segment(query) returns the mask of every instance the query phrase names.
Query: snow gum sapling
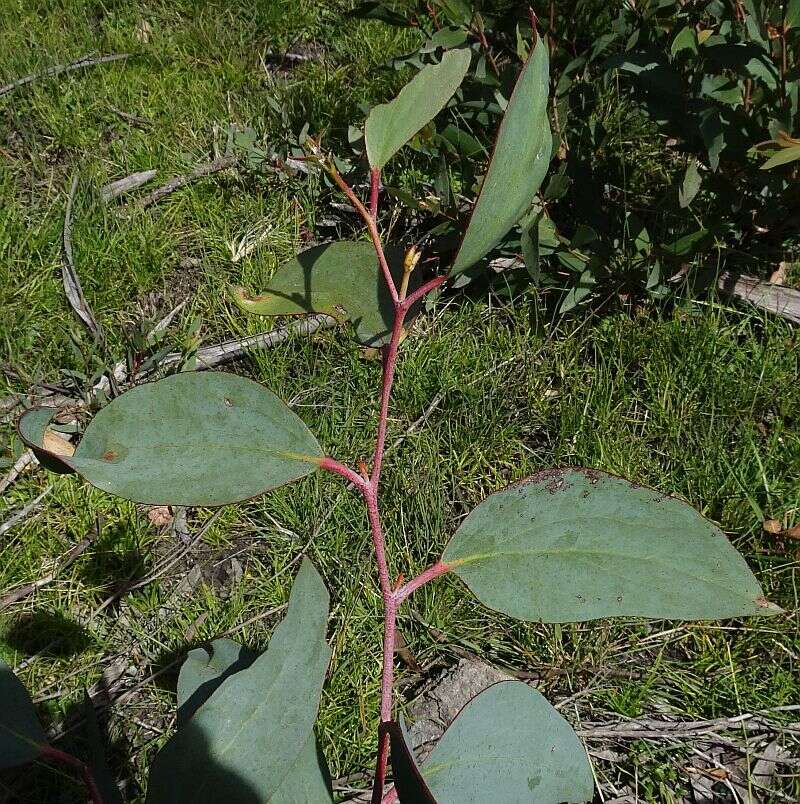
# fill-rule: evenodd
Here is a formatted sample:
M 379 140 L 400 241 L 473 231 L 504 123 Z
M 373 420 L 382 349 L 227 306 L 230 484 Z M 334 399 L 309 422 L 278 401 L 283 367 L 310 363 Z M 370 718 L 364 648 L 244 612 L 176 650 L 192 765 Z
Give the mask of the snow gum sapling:
M 219 507 L 245 500 L 322 469 L 350 483 L 366 507 L 384 612 L 380 714 L 372 802 L 582 802 L 593 797 L 593 778 L 587 755 L 572 728 L 537 691 L 517 681 L 500 682 L 467 704 L 424 763 L 418 765 L 395 713 L 393 660 L 397 611 L 418 588 L 454 573 L 483 604 L 522 620 L 555 623 L 621 616 L 691 619 L 769 615 L 780 610 L 765 599 L 753 574 L 719 529 L 681 501 L 604 473 L 578 467 L 548 470 L 488 497 L 464 519 L 437 562 L 406 582 L 391 575 L 381 520 L 381 487 L 391 395 L 405 326 L 425 296 L 467 269 L 474 269 L 531 207 L 550 160 L 548 48 L 540 38 L 534 43 L 508 103 L 479 195 L 449 273 L 421 278 L 418 252 L 384 244 L 378 220 L 382 167 L 451 101 L 469 68 L 469 49 L 446 50 L 438 64 L 425 66 L 392 102 L 373 108 L 366 121 L 365 136 L 370 195 L 362 201 L 318 143 L 310 142 L 310 158 L 321 164 L 364 221 L 369 240 L 330 243 L 309 249 L 283 265 L 258 295 L 237 289 L 234 299 L 244 311 L 267 316 L 326 312 L 352 324 L 358 342 L 381 349 L 383 362 L 377 430 L 371 464 L 353 468 L 327 454 L 300 418 L 272 393 L 251 380 L 225 373 L 182 373 L 133 388 L 110 402 L 90 421 L 73 455 L 56 455 L 44 447 L 51 410 L 31 409 L 19 420 L 19 433 L 49 470 L 76 473 L 106 492 L 140 503 Z M 312 563 L 304 560 L 293 587 L 288 608 L 265 653 L 256 657 L 227 639 L 189 653 L 178 681 L 178 729 L 154 761 L 146 803 L 209 802 L 333 802 L 329 776 L 313 731 L 330 652 L 326 639 L 328 594 Z M 0 768 L 40 759 L 67 765 L 84 778 L 93 803 L 119 800 L 113 784 L 101 792 L 90 766 L 49 746 L 24 690 L 7 667 L 0 667 Z M 394 782 L 386 783 L 390 756 Z

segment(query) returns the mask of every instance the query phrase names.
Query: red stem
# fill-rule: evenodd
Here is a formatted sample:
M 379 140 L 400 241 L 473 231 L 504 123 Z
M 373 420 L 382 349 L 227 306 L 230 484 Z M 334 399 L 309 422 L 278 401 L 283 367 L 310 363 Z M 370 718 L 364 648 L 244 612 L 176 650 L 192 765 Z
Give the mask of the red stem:
M 360 490 L 366 504 L 384 608 L 384 624 L 380 716 L 381 724 L 392 720 L 394 660 L 397 609 L 402 601 L 422 585 L 448 571 L 449 567 L 439 562 L 395 591 L 391 579 L 386 553 L 386 544 L 380 521 L 378 495 L 387 431 L 389 404 L 405 317 L 416 302 L 446 281 L 448 277 L 442 276 L 428 281 L 405 299 L 400 299 L 385 257 L 377 228 L 376 217 L 380 184 L 380 169 L 373 168 L 370 173 L 370 189 L 369 212 L 332 164 L 328 168 L 335 181 L 362 216 L 368 228 L 384 277 L 393 299 L 395 314 L 389 343 L 384 347 L 383 371 L 379 418 L 370 476 L 367 478 L 332 458 L 326 456 L 320 463 L 321 468 L 340 475 Z M 384 786 L 389 756 L 388 731 L 380 730 L 375 779 L 372 794 L 372 804 L 380 804 L 384 798 Z M 392 800 L 390 791 L 388 801 Z
M 447 282 L 448 276 L 438 276 L 425 283 L 411 294 L 404 300 L 403 305 L 408 310 L 418 301 L 433 290 Z
M 324 457 L 320 463 L 320 468 L 338 474 L 356 486 L 363 493 L 368 482 L 359 474 L 350 468 L 330 457 Z
M 378 204 L 378 200 L 380 189 L 380 178 L 381 172 L 380 168 L 372 168 L 370 172 L 370 195 L 369 210 L 371 218 L 375 221 L 377 214 Z
M 418 589 L 430 581 L 445 574 L 451 570 L 451 566 L 439 561 L 427 569 L 395 591 L 394 597 L 397 604 L 401 603 Z
M 380 236 L 375 219 L 366 208 L 349 185 L 344 180 L 332 164 L 328 166 L 328 171 L 338 186 L 360 214 L 366 225 L 375 249 L 382 272 L 393 301 L 397 304 L 399 298 L 396 286 L 383 250 Z
M 45 760 L 55 764 L 60 764 L 78 773 L 81 777 L 83 783 L 89 794 L 92 804 L 104 804 L 101 794 L 88 766 L 72 755 L 48 745 L 43 745 L 41 748 L 41 757 Z
M 377 488 L 380 479 L 387 429 L 389 404 L 396 366 L 399 343 L 403 329 L 403 325 L 406 309 L 399 303 L 396 307 L 395 318 L 389 344 L 385 347 L 383 365 L 383 376 L 378 427 L 371 476 L 371 483 Z

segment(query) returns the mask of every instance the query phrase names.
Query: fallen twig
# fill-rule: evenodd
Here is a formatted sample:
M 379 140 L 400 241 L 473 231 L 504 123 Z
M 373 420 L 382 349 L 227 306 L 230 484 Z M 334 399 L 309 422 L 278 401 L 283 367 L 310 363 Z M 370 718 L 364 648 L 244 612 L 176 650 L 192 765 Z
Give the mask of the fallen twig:
M 330 328 L 336 325 L 336 318 L 322 314 L 310 316 L 287 326 L 239 339 L 233 339 L 214 345 L 199 348 L 196 354 L 197 370 L 210 369 L 236 360 L 256 349 L 268 348 L 284 341 L 294 335 L 309 335 L 319 330 Z M 183 360 L 183 355 L 176 353 L 169 353 L 162 362 L 161 366 L 167 366 Z
M 109 110 L 120 118 L 134 126 L 147 129 L 151 128 L 153 124 L 151 120 L 135 115 L 128 113 L 109 104 Z
M 760 308 L 796 323 L 800 323 L 800 290 L 795 289 L 767 282 L 748 275 L 740 275 L 725 271 L 717 277 L 717 289 L 724 294 L 746 301 Z M 488 267 L 497 273 L 523 267 L 525 262 L 515 257 L 502 257 L 491 260 Z M 674 279 L 681 278 L 688 272 L 688 267 L 675 275 Z
M 22 395 L 18 394 L 13 394 L 0 400 L 0 416 L 5 416 L 13 412 L 22 405 L 23 399 Z
M 795 323 L 800 323 L 800 291 L 790 288 L 762 281 L 754 277 L 746 275 L 736 275 L 729 272 L 724 272 L 718 277 L 717 286 L 721 292 L 749 302 L 758 307 L 783 317 Z
M 33 512 L 37 510 L 45 496 L 49 494 L 54 486 L 50 485 L 31 502 L 15 513 L 7 520 L 0 525 L 0 537 L 29 517 Z M 0 608 L 4 607 L 1 602 L 4 598 L 0 600 Z
M 20 601 L 54 581 L 56 577 L 78 559 L 85 551 L 93 541 L 91 537 L 87 537 L 69 550 L 53 571 L 34 582 L 17 588 L 0 598 L 0 611 Z
M 16 480 L 23 471 L 30 465 L 36 463 L 35 457 L 30 450 L 26 450 L 17 460 L 4 478 L 0 482 L 0 494 L 4 493 Z
M 234 166 L 239 160 L 238 156 L 233 155 L 219 158 L 210 162 L 202 164 L 190 172 L 173 177 L 170 181 L 135 202 L 137 207 L 145 209 L 157 203 L 165 197 L 184 186 L 198 179 Z
M 104 201 L 108 202 L 139 188 L 153 179 L 157 173 L 153 168 L 152 170 L 142 171 L 131 174 L 121 179 L 108 183 L 101 188 L 101 195 Z
M 76 173 L 72 181 L 66 204 L 62 243 L 63 259 L 62 277 L 66 296 L 73 310 L 97 339 L 102 338 L 102 330 L 84 296 L 81 284 L 74 266 L 71 231 L 72 227 L 72 211 L 74 199 L 78 183 L 78 177 Z
M 68 64 L 59 64 L 48 68 L 40 73 L 34 73 L 18 79 L 0 88 L 0 97 L 5 95 L 20 87 L 27 85 L 39 79 L 58 75 L 62 73 L 82 69 L 89 67 L 130 58 L 130 54 L 124 53 L 93 57 L 88 55 Z
M 196 370 L 208 370 L 234 361 L 243 357 L 254 350 L 269 348 L 288 339 L 291 335 L 310 335 L 317 331 L 333 327 L 337 322 L 333 317 L 321 314 L 308 317 L 287 326 L 239 339 L 233 339 L 198 349 L 196 356 Z M 170 352 L 152 370 L 157 371 L 180 363 L 186 357 L 181 352 Z M 123 360 L 115 365 L 112 373 L 115 381 L 120 385 L 128 381 L 127 365 Z M 108 376 L 104 375 L 92 389 L 95 394 L 109 389 L 110 382 Z M 161 321 L 152 332 L 161 331 L 169 322 L 162 325 Z M 137 378 L 144 379 L 148 374 L 143 372 Z M 179 308 L 169 315 L 174 315 Z
M 758 733 L 780 731 L 797 732 L 797 724 L 783 726 L 766 721 L 761 713 L 745 713 L 734 717 L 687 721 L 650 718 L 640 718 L 611 723 L 600 723 L 584 722 L 581 728 L 576 730 L 578 734 L 586 739 L 670 739 L 676 737 L 699 737 L 729 730 L 735 730 Z M 792 705 L 770 711 L 795 711 L 798 707 Z

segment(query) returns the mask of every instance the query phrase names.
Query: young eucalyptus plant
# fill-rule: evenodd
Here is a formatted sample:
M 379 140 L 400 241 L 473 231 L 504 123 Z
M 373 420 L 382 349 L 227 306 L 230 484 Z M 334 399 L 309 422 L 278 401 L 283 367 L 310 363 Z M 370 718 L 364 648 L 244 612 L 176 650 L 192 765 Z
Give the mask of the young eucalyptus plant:
M 378 223 L 382 168 L 457 92 L 470 64 L 469 50 L 455 48 L 424 69 L 389 103 L 375 107 L 366 119 L 365 138 L 371 181 L 368 201 L 361 201 L 317 142 L 311 152 L 362 217 L 370 240 L 333 242 L 311 248 L 279 267 L 268 286 L 258 297 L 237 290 L 236 301 L 246 311 L 267 316 L 328 313 L 351 323 L 359 343 L 382 349 L 383 367 L 377 432 L 371 464 L 352 468 L 326 453 L 301 419 L 270 391 L 251 380 L 225 373 L 184 372 L 132 388 L 101 409 L 87 427 L 73 455 L 55 454 L 46 442 L 52 409 L 30 409 L 19 420 L 19 434 L 49 470 L 77 473 L 95 487 L 137 503 L 210 507 L 234 504 L 321 470 L 340 476 L 364 499 L 384 609 L 383 664 L 373 804 L 523 802 L 585 802 L 593 797 L 593 776 L 585 749 L 569 725 L 538 691 L 519 681 L 498 682 L 468 703 L 421 766 L 417 763 L 397 715 L 393 659 L 398 609 L 422 586 L 448 574 L 456 575 L 485 606 L 522 620 L 551 624 L 618 616 L 691 620 L 776 614 L 749 568 L 720 530 L 684 502 L 609 474 L 584 468 L 552 468 L 489 496 L 463 520 L 436 563 L 408 580 L 391 576 L 381 521 L 380 495 L 391 393 L 405 327 L 425 296 L 480 262 L 530 209 L 550 162 L 548 47 L 540 38 L 534 42 L 507 106 L 479 195 L 449 273 L 419 278 L 419 251 L 384 245 Z M 313 730 L 331 651 L 327 643 L 328 592 L 310 561 L 304 560 L 291 592 L 287 613 L 261 657 L 226 639 L 190 652 L 178 679 L 178 729 L 158 755 L 150 775 L 146 804 L 203 802 L 297 804 L 333 801 L 330 779 Z M 117 788 L 82 761 L 49 746 L 24 689 L 5 666 L 0 667 L 0 768 L 40 759 L 69 765 L 82 776 L 94 804 L 120 801 Z M 391 756 L 393 785 L 386 784 Z

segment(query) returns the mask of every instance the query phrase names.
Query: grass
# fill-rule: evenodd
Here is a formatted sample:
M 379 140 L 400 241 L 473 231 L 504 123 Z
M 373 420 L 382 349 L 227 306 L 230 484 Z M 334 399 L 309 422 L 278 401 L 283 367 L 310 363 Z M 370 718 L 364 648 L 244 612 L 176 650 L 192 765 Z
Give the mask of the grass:
M 275 143 L 308 120 L 332 142 L 345 142 L 347 123 L 359 120 L 358 104 L 383 98 L 397 77 L 376 71 L 390 53 L 404 53 L 414 33 L 342 19 L 343 3 L 98 3 L 64 0 L 41 12 L 38 4 L 6 3 L 0 11 L 0 74 L 7 80 L 92 51 L 136 53 L 132 60 L 37 82 L 0 100 L 0 327 L 6 392 L 25 390 L 32 381 L 96 372 L 101 360 L 68 310 L 58 274 L 64 203 L 72 174 L 80 175 L 73 234 L 77 267 L 88 298 L 108 332 L 108 354 L 121 355 L 132 323 L 189 298 L 173 341 L 183 345 L 197 316 L 203 342 L 259 331 L 264 322 L 240 317 L 224 299 L 226 282 L 259 286 L 277 262 L 295 253 L 326 211 L 330 192 L 317 181 L 279 181 L 244 171 L 229 171 L 180 191 L 148 213 L 125 216 L 100 202 L 97 188 L 110 179 L 155 166 L 164 178 L 208 159 L 224 144 L 228 125 L 252 126 L 263 141 Z M 383 511 L 394 572 L 417 571 L 436 559 L 463 515 L 487 493 L 550 465 L 578 464 L 610 471 L 683 497 L 723 527 L 750 562 L 770 598 L 791 612 L 797 610 L 797 548 L 761 532 L 766 517 L 796 523 L 800 509 L 800 361 L 796 330 L 779 320 L 704 299 L 555 321 L 545 299 L 528 293 L 513 299 L 451 297 L 420 319 L 404 345 L 391 419 L 390 441 L 403 440 L 387 457 Z M 70 570 L 0 619 L 0 652 L 31 690 L 47 723 L 67 733 L 63 746 L 82 741 L 70 723 L 85 687 L 128 692 L 110 711 L 113 768 L 126 783 L 126 800 L 140 800 L 148 768 L 174 722 L 174 669 L 150 679 L 191 646 L 228 631 L 259 649 L 267 644 L 276 616 L 245 623 L 285 603 L 299 551 L 306 549 L 331 589 L 333 660 L 320 711 L 319 733 L 335 778 L 370 769 L 379 697 L 380 609 L 362 504 L 333 477 L 317 476 L 221 513 L 186 560 L 101 613 L 94 612 L 127 579 L 145 579 L 175 548 L 174 537 L 151 527 L 142 508 L 107 497 L 71 477 L 24 475 L 3 497 L 1 520 L 53 483 L 45 507 L 0 542 L 0 591 L 34 581 L 73 544 L 93 531 L 98 539 Z M 557 627 L 513 622 L 480 607 L 456 580 L 444 579 L 419 592 L 401 614 L 400 627 L 422 666 L 447 665 L 467 650 L 505 668 L 542 671 L 542 690 L 553 699 L 589 687 L 580 711 L 636 716 L 666 709 L 694 719 L 730 715 L 797 702 L 798 625 L 796 616 L 732 623 L 599 622 Z M 236 367 L 276 391 L 308 423 L 328 453 L 353 463 L 371 452 L 380 368 L 342 330 L 291 340 Z M 597 772 L 655 802 L 687 787 L 680 747 L 640 743 L 615 764 L 599 763 Z M 79 791 L 49 770 L 0 778 L 0 799 L 18 802 L 76 802 Z M 284 76 L 265 71 L 259 55 L 314 41 L 325 49 L 323 61 L 305 63 Z M 262 224 L 270 233 L 248 257 L 232 263 L 228 244 Z M 154 121 L 150 129 L 131 127 L 110 110 L 112 106 Z M 191 532 L 209 521 L 211 511 L 189 511 Z M 800 796 L 800 781 L 775 782 L 789 799 Z M 136 38 L 144 18 L 150 25 L 148 42 Z M 419 679 L 401 667 L 401 682 L 412 686 Z M 409 433 L 438 394 L 441 402 Z

